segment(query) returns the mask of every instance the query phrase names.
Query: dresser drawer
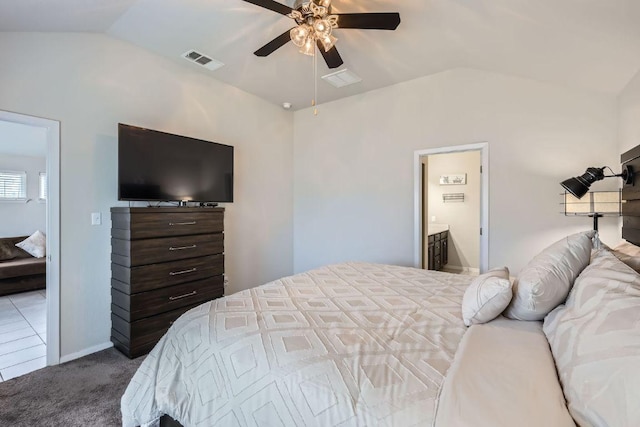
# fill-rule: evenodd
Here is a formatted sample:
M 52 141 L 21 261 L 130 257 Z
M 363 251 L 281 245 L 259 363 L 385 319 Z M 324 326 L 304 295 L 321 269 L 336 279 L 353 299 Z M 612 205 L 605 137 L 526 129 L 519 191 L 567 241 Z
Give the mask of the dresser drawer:
M 112 251 L 111 259 L 114 263 L 128 267 L 191 258 L 208 255 L 219 254 L 224 251 L 224 236 L 221 232 L 216 234 L 181 236 L 177 237 L 136 240 L 131 240 L 111 239 Z
M 151 208 L 141 208 L 149 211 L 127 212 L 119 212 L 112 208 L 112 237 L 123 239 L 141 239 L 158 237 L 213 233 L 222 232 L 224 228 L 223 222 L 224 214 L 224 209 L 201 208 L 201 212 L 193 208 L 188 211 L 175 207 L 176 212 L 172 213 L 169 208 L 155 210 Z
M 133 322 L 128 322 L 113 313 L 111 314 L 112 326 L 111 335 L 112 341 L 117 348 L 125 353 L 128 357 L 132 358 L 137 357 L 150 351 L 157 342 L 166 332 L 173 323 L 185 312 L 200 304 L 196 304 L 179 308 L 179 309 L 164 313 L 148 318 Z
M 128 321 L 137 320 L 157 314 L 173 310 L 183 306 L 201 303 L 223 296 L 223 276 L 216 276 L 210 278 L 145 292 L 129 295 L 116 289 L 112 288 L 112 312 Z
M 112 286 L 121 291 L 130 294 L 147 291 L 214 276 L 222 275 L 224 271 L 224 254 L 207 256 L 164 263 L 133 267 L 127 267 L 112 263 Z

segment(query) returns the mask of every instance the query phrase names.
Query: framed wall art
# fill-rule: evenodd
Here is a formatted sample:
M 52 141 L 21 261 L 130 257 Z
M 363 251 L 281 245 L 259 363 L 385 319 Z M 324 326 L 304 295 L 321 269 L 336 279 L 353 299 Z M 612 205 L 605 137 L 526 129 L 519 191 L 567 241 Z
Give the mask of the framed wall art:
M 467 173 L 461 174 L 448 174 L 440 176 L 439 185 L 465 185 L 467 180 Z

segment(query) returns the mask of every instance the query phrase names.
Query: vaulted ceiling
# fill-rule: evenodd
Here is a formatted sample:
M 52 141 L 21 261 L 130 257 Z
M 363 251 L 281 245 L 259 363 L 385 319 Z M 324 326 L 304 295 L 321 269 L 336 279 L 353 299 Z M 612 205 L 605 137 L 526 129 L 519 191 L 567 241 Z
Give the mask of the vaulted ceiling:
M 319 102 L 329 101 L 458 67 L 481 69 L 612 94 L 619 93 L 640 68 L 640 0 L 333 0 L 333 9 L 338 13 L 361 12 L 399 12 L 402 22 L 396 31 L 336 29 L 337 46 L 344 60 L 343 66 L 362 78 L 362 82 L 341 89 L 335 88 L 323 81 L 319 82 Z M 254 56 L 254 51 L 293 26 L 289 18 L 240 0 L 1 0 L 0 5 L 0 31 L 43 31 L 100 32 L 142 47 L 277 104 L 290 101 L 295 109 L 307 107 L 313 93 L 312 58 L 302 55 L 291 42 L 264 59 Z M 224 63 L 224 67 L 213 72 L 186 61 L 180 56 L 192 48 Z M 319 60 L 319 76 L 332 72 Z M 282 0 L 291 7 L 294 0 Z

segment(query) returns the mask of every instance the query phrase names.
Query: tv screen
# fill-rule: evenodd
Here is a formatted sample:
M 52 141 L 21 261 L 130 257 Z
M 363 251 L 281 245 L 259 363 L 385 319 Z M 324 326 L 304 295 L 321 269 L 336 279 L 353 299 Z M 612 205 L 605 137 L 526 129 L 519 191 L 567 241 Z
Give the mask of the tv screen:
M 233 164 L 234 148 L 230 146 L 119 123 L 118 136 L 118 176 L 119 200 L 140 201 L 180 201 L 203 202 L 233 202 Z

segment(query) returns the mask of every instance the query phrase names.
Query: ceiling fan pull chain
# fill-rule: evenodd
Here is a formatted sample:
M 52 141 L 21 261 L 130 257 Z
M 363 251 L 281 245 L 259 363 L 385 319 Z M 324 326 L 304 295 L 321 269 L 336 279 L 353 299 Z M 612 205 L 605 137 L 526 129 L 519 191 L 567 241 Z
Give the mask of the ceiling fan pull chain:
M 313 65 L 314 71 L 313 75 L 314 83 L 314 96 L 312 101 L 312 105 L 314 108 L 314 116 L 318 116 L 317 103 L 317 54 L 317 50 L 314 45 Z

